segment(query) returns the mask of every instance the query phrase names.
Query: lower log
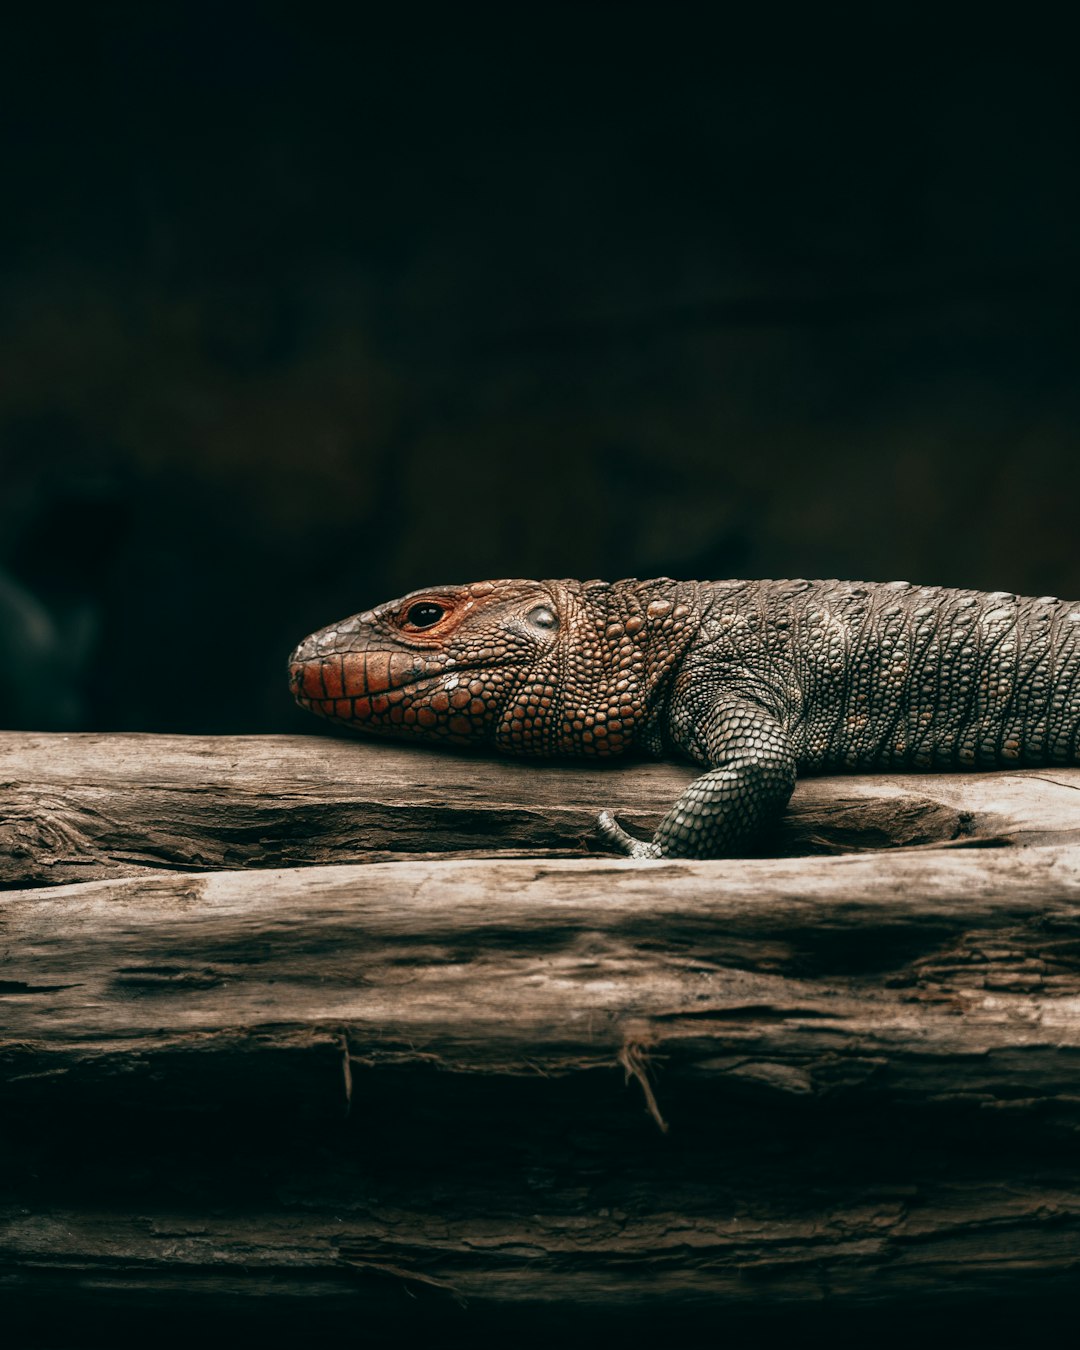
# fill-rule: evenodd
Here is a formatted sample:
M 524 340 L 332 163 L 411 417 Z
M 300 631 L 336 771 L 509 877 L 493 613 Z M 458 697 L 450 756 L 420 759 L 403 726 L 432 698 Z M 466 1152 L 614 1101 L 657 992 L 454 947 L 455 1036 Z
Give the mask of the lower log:
M 1080 1175 L 1073 1141 L 1042 1140 L 971 1112 L 875 1111 L 838 1103 L 800 1112 L 690 1089 L 672 1093 L 678 1128 L 663 1136 L 611 1072 L 555 1082 L 538 1077 L 492 1082 L 430 1069 L 361 1071 L 349 1119 L 303 1125 L 257 1108 L 186 1117 L 156 1113 L 5 1116 L 0 1132 L 0 1302 L 6 1325 L 40 1327 L 57 1307 L 84 1332 L 89 1317 L 102 1318 L 105 1345 L 143 1312 L 158 1341 L 175 1322 L 186 1336 L 230 1313 L 277 1345 L 283 1318 L 315 1318 L 321 1332 L 363 1325 L 376 1344 L 428 1332 L 446 1345 L 500 1326 L 518 1341 L 548 1337 L 572 1313 L 574 1331 L 661 1332 L 678 1314 L 722 1318 L 725 1329 L 779 1315 L 844 1314 L 863 1307 L 892 1321 L 914 1307 L 939 1330 L 949 1309 L 968 1308 L 968 1330 L 1005 1301 L 1042 1321 L 1056 1301 L 1068 1308 L 1080 1291 Z M 873 1343 L 888 1342 L 879 1321 Z
M 656 1303 L 724 1306 L 725 1312 L 835 1300 L 897 1306 L 909 1298 L 994 1299 L 1008 1292 L 1080 1288 L 1080 1189 L 1028 1175 L 1020 1179 L 961 1184 L 916 1182 L 811 1204 L 807 1186 L 746 1205 L 746 1194 L 726 1192 L 727 1214 L 699 1215 L 662 1207 L 636 1215 L 620 1204 L 583 1215 L 581 1186 L 570 1210 L 551 1212 L 551 1197 L 533 1213 L 477 1212 L 478 1196 L 443 1190 L 438 1213 L 386 1210 L 378 1215 L 275 1209 L 234 1216 L 142 1204 L 132 1216 L 57 1207 L 45 1216 L 0 1210 L 0 1292 L 17 1288 L 26 1300 L 77 1282 L 83 1291 L 169 1300 L 207 1299 L 230 1288 L 249 1298 L 348 1300 L 356 1311 L 404 1314 L 408 1295 L 456 1315 L 494 1308 L 534 1309 L 547 1304 L 637 1312 Z M 699 1200 L 718 1202 L 717 1191 L 706 1183 Z

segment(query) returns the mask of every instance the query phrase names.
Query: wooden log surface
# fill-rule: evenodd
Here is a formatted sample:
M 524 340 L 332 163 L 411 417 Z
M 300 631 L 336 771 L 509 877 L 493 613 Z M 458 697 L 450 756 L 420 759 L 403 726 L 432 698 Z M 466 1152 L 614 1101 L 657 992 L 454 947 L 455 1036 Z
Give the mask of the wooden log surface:
M 653 864 L 593 860 L 417 862 L 141 878 L 4 894 L 2 1083 L 8 1171 L 0 1272 L 28 1307 L 58 1288 L 136 1294 L 205 1308 L 223 1288 L 269 1299 L 335 1299 L 379 1323 L 402 1318 L 395 1294 L 408 1291 L 422 1319 L 436 1309 L 628 1308 L 636 1303 L 762 1309 L 840 1299 L 889 1307 L 916 1298 L 1076 1295 L 1080 1251 L 1080 848 L 1068 845 L 740 862 Z M 96 1122 L 106 1137 L 89 1184 L 65 1156 Z M 213 1144 L 177 1143 L 175 1117 Z
M 541 1307 L 552 1302 L 607 1310 L 671 1300 L 739 1309 L 852 1298 L 889 1305 L 914 1297 L 1076 1293 L 1080 1189 L 1075 1147 L 1080 1112 L 1080 848 L 1062 845 L 1024 849 L 920 850 L 873 856 L 642 865 L 617 861 L 426 861 L 127 879 L 3 895 L 3 1085 L 8 1204 L 1 1210 L 0 1275 L 28 1306 L 61 1288 L 205 1304 L 226 1289 L 271 1300 L 334 1299 L 374 1319 L 401 1319 L 397 1293 L 408 1292 L 421 1319 L 435 1309 Z M 64 1155 L 98 1120 L 97 1184 L 86 1182 Z M 298 1114 L 322 1121 L 307 1127 L 299 1174 L 274 1130 Z M 180 1111 L 203 1142 L 193 1150 L 166 1121 Z
M 696 771 L 690 764 L 635 762 L 605 768 L 472 757 L 354 739 L 276 736 L 236 737 L 0 733 L 0 887 L 25 887 L 180 870 L 240 869 L 430 856 L 596 856 L 604 851 L 595 831 L 597 811 L 610 806 L 630 828 L 647 835 Z M 844 776 L 800 781 L 782 826 L 759 849 L 773 856 L 905 846 L 998 835 L 1026 844 L 1080 839 L 1080 770 L 1040 769 L 1005 774 Z
M 1080 1296 L 1080 776 L 1074 771 L 811 781 L 800 786 L 784 838 L 835 851 L 845 841 L 894 847 L 854 854 L 649 864 L 584 855 L 595 806 L 613 801 L 639 829 L 660 813 L 692 767 L 647 764 L 618 771 L 539 768 L 325 740 L 17 737 L 4 740 L 6 878 L 25 881 L 0 897 L 0 1307 L 28 1344 L 58 1306 L 102 1317 L 101 1344 L 141 1307 L 147 1334 L 235 1314 L 249 1331 L 255 1305 L 267 1344 L 293 1317 L 345 1335 L 361 1321 L 376 1344 L 422 1334 L 446 1344 L 554 1336 L 567 1326 L 661 1334 L 680 1310 L 755 1321 L 791 1311 L 782 1339 L 821 1308 L 869 1309 L 899 1325 L 905 1309 L 1017 1306 L 1026 1320 Z M 469 848 L 581 850 L 581 857 L 424 858 L 472 822 Z M 80 884 L 43 885 L 63 875 L 100 877 Z
M 336 1046 L 326 1091 L 344 1108 L 347 1063 L 375 1067 L 420 1063 L 462 1073 L 563 1075 L 622 1065 L 632 1073 L 656 1056 L 673 1072 L 751 1086 L 779 1099 L 827 1097 L 838 1089 L 920 1103 L 958 1102 L 1071 1120 L 1080 1107 L 1080 845 L 1017 849 L 922 851 L 829 858 L 640 864 L 628 860 L 419 862 L 135 878 L 2 895 L 4 1045 L 0 1053 L 0 1094 L 7 1099 L 117 1091 L 117 1065 L 128 1091 L 160 1081 L 159 1062 L 185 1062 L 170 1078 L 192 1105 L 204 1073 L 209 1105 L 231 1090 L 247 1094 L 265 1055 L 284 1086 L 287 1058 Z
M 622 1186 L 597 1178 L 605 1157 L 533 1132 L 511 1150 L 488 1129 L 478 1132 L 470 1149 L 455 1145 L 414 1161 L 411 1178 L 385 1117 L 362 1134 L 308 1143 L 310 1154 L 298 1183 L 281 1138 L 219 1153 L 233 1175 L 202 1165 L 150 1187 L 144 1148 L 139 1172 L 116 1151 L 101 1151 L 114 1180 L 111 1196 L 99 1184 L 96 1206 L 80 1204 L 89 1189 L 70 1166 L 56 1168 L 70 1188 L 35 1210 L 0 1214 L 0 1293 L 19 1294 L 3 1306 L 35 1310 L 62 1294 L 121 1319 L 149 1300 L 161 1327 L 185 1312 L 199 1330 L 219 1303 L 257 1305 L 267 1326 L 300 1306 L 319 1331 L 365 1325 L 368 1344 L 410 1344 L 408 1333 L 435 1319 L 442 1345 L 509 1313 L 516 1344 L 538 1323 L 548 1344 L 554 1328 L 581 1330 L 596 1319 L 625 1331 L 628 1313 L 655 1333 L 696 1309 L 729 1329 L 736 1314 L 787 1312 L 801 1332 L 807 1313 L 825 1306 L 873 1308 L 879 1327 L 870 1344 L 889 1343 L 888 1320 L 917 1304 L 916 1331 L 939 1328 L 942 1310 L 963 1302 L 987 1317 L 1003 1299 L 1027 1296 L 1028 1324 L 1042 1326 L 1054 1297 L 1076 1304 L 1080 1190 L 1062 1181 L 1063 1156 L 1035 1158 L 1020 1177 L 994 1178 L 1007 1152 L 972 1148 L 955 1132 L 945 1138 L 961 1161 L 947 1171 L 925 1137 L 915 1135 L 901 1152 L 893 1139 L 868 1143 L 838 1121 L 830 1151 L 815 1128 L 780 1141 L 791 1156 L 785 1161 L 767 1120 L 750 1112 L 737 1130 L 712 1129 L 712 1154 L 698 1133 L 672 1166 L 639 1140 L 624 1141 L 614 1165 L 631 1173 Z M 587 1138 L 593 1121 L 549 1111 L 549 1124 Z M 356 1156 L 382 1149 L 382 1175 L 361 1177 Z M 62 1146 L 54 1138 L 20 1155 L 53 1163 Z M 749 1137 L 749 1127 L 765 1128 L 775 1143 L 771 1160 Z M 846 1176 L 835 1169 L 838 1148 L 846 1148 Z M 159 1142 L 155 1164 L 164 1174 L 169 1160 Z M 416 1130 L 398 1127 L 398 1134 L 415 1146 Z M 717 1148 L 737 1155 L 718 1167 Z M 202 1208 L 174 1193 L 195 1192 Z

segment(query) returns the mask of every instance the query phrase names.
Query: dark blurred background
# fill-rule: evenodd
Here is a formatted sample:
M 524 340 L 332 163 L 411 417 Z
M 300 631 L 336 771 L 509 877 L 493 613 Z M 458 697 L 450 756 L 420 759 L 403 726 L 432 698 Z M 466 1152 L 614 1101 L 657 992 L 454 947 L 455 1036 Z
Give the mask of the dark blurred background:
M 161 4 L 63 9 L 22 18 L 0 45 L 7 100 L 0 244 L 0 726 L 202 732 L 316 730 L 285 690 L 284 657 L 301 635 L 334 619 L 424 584 L 503 576 L 850 576 L 1080 596 L 1077 161 L 1078 90 L 1071 45 L 1052 31 L 946 29 L 940 19 L 879 18 L 825 32 L 817 14 L 611 4 L 322 10 Z

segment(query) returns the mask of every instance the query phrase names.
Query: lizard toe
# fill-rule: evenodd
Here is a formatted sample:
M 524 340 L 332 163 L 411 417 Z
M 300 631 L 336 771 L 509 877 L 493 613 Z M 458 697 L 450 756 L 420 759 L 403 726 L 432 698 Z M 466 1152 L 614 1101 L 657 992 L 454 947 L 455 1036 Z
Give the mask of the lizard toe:
M 611 812 L 604 810 L 598 814 L 598 832 L 604 840 L 629 857 L 637 859 L 654 859 L 662 856 L 660 846 L 653 842 L 638 839 L 628 833 L 615 819 Z

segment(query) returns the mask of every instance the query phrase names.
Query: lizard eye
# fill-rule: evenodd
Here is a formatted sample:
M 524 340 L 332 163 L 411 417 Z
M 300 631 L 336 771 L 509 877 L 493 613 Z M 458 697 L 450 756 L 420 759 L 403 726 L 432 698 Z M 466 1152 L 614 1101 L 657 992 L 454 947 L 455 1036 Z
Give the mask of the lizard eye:
M 416 628 L 424 628 L 431 627 L 443 617 L 447 610 L 442 606 L 431 601 L 417 602 L 409 608 L 405 616 L 407 624 Z
M 532 625 L 546 631 L 555 631 L 559 625 L 558 617 L 549 607 L 541 605 L 531 610 L 526 617 Z

